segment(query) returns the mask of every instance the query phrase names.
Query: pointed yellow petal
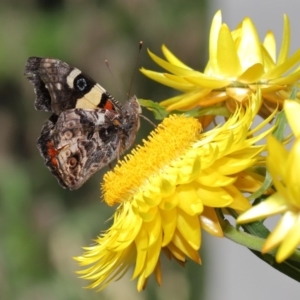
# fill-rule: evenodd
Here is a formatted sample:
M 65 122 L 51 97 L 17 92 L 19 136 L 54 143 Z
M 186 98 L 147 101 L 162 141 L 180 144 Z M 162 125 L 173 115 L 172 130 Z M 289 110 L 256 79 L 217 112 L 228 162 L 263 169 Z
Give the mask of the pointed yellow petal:
M 262 76 L 264 72 L 264 70 L 263 65 L 258 63 L 259 64 L 254 64 L 250 66 L 245 70 L 243 74 L 242 74 L 238 77 L 238 81 L 247 84 L 253 83 L 259 81 L 259 80 Z
M 169 210 L 162 210 L 160 211 L 162 219 L 162 224 L 163 236 L 162 247 L 164 247 L 168 245 L 172 239 L 174 233 L 176 228 L 177 222 L 176 224 L 177 216 L 177 209 L 173 209 Z
M 161 102 L 160 103 L 161 106 L 165 107 L 172 106 L 170 105 L 175 104 L 180 101 L 184 99 L 185 99 L 186 95 L 184 94 L 180 94 L 180 95 L 164 100 Z
M 191 184 L 188 184 L 184 185 L 179 185 L 177 188 L 177 192 L 179 199 L 178 207 L 190 215 L 195 215 L 201 213 L 203 210 L 203 204 L 199 199 L 197 192 L 195 191 L 195 187 Z
M 286 167 L 284 163 L 279 163 L 286 159 L 287 156 L 288 158 L 288 152 L 285 148 L 274 136 L 270 135 L 267 138 L 267 146 L 269 153 L 269 154 L 267 158 L 267 166 L 273 178 L 274 179 L 278 178 L 279 173 L 282 178 L 283 176 L 283 180 L 287 179 L 285 173 L 286 175 Z
M 287 75 L 283 77 L 275 78 L 277 79 L 271 80 L 270 79 L 269 84 L 274 85 L 272 84 L 281 85 L 280 88 L 281 89 L 282 89 L 282 85 L 291 85 L 296 83 L 300 78 L 300 70 L 297 71 L 291 74 Z
M 263 42 L 263 45 L 269 54 L 275 64 L 276 60 L 276 42 L 275 37 L 273 32 L 269 30 L 267 33 Z
M 137 254 L 135 268 L 132 278 L 133 279 L 140 275 L 140 274 L 144 268 L 145 263 L 147 255 L 147 251 L 146 250 L 148 246 L 148 239 L 147 232 L 142 226 L 136 238 L 135 243 L 137 251 Z
M 300 243 L 300 215 L 298 214 L 296 218 L 292 228 L 291 229 L 285 237 L 281 245 L 280 245 L 276 254 L 276 261 L 280 263 L 281 262 L 288 258 L 295 250 Z
M 180 232 L 177 230 L 176 230 L 173 238 L 172 241 L 176 247 L 178 247 L 185 255 L 193 260 L 198 263 L 202 262 L 201 261 L 199 256 L 198 249 L 196 250 L 191 247 L 187 242 Z
M 223 188 L 225 189 L 231 196 L 233 200 L 229 207 L 238 211 L 244 211 L 250 208 L 251 206 L 248 200 L 235 186 L 231 185 Z
M 270 53 L 268 51 L 264 46 L 261 47 L 262 51 L 264 60 L 264 72 L 267 72 L 276 66 L 275 62 L 272 57 Z
M 242 72 L 242 68 L 239 59 L 236 49 L 235 44 L 232 38 L 231 32 L 226 24 L 222 24 L 219 34 L 218 41 L 217 60 L 219 71 L 224 77 L 235 77 L 239 76 Z
M 236 179 L 233 177 L 224 176 L 213 169 L 209 168 L 208 169 L 202 170 L 201 175 L 197 180 L 200 184 L 211 187 L 225 186 L 234 183 Z
M 146 76 L 162 84 L 170 87 L 183 92 L 187 92 L 193 89 L 194 89 L 195 86 L 185 81 L 186 83 L 181 82 L 172 80 L 164 75 L 164 73 L 161 73 L 152 71 L 142 68 L 139 70 Z
M 194 216 L 189 215 L 182 210 L 178 208 L 177 228 L 178 230 L 182 235 L 188 243 L 194 250 L 198 250 L 200 247 L 201 235 L 200 228 L 200 224 L 198 215 L 194 215 Z
M 297 219 L 297 215 L 291 212 L 285 212 L 277 224 L 268 237 L 264 244 L 262 248 L 262 253 L 266 253 L 270 251 L 279 245 L 285 238 L 289 231 L 295 223 L 296 219 Z
M 200 102 L 203 97 L 210 93 L 211 90 L 207 89 L 204 90 L 198 91 L 197 91 L 194 93 L 187 94 L 174 104 L 170 105 L 165 109 L 168 111 L 170 111 L 179 109 L 183 110 L 191 106 L 195 106 L 200 105 Z M 165 106 L 165 103 L 161 103 L 161 105 Z
M 284 26 L 283 33 L 282 42 L 279 54 L 277 65 L 283 64 L 286 60 L 288 56 L 290 47 L 290 23 L 288 18 L 287 15 L 284 14 Z
M 299 122 L 300 112 L 300 104 L 297 102 L 293 100 L 286 100 L 284 103 L 284 108 L 287 119 L 290 126 L 294 135 L 297 137 L 299 137 L 300 133 L 300 126 Z
M 252 193 L 258 190 L 261 186 L 265 179 L 265 177 L 256 173 L 247 171 L 249 172 L 242 172 L 238 175 L 237 180 L 236 180 L 234 185 L 238 188 L 238 190 L 245 192 L 250 192 Z
M 222 228 L 220 224 L 214 208 L 209 207 L 205 206 L 203 212 L 200 216 L 200 219 L 201 227 L 210 234 L 217 237 L 222 237 L 224 236 Z
M 162 45 L 162 51 L 167 60 L 172 64 L 176 66 L 190 70 L 192 70 L 192 69 L 177 58 L 165 45 Z
M 209 38 L 209 61 L 208 65 L 205 70 L 205 73 L 209 75 L 213 73 L 217 74 L 218 72 L 217 53 L 218 47 L 217 43 L 220 29 L 222 23 L 222 19 L 221 10 L 219 10 L 215 15 L 212 21 Z
M 198 74 L 197 77 L 193 76 L 184 77 L 185 80 L 189 82 L 199 86 L 203 88 L 217 89 L 222 88 L 232 83 L 230 82 L 232 81 L 223 79 L 210 77 L 202 74 Z
M 160 58 L 153 53 L 149 50 L 148 49 L 149 56 L 160 66 L 170 72 L 176 75 L 183 76 L 197 76 L 198 72 L 200 74 L 202 73 L 191 69 L 188 69 L 176 66 Z
M 284 212 L 287 208 L 286 200 L 283 198 L 281 194 L 277 193 L 275 193 L 266 200 L 255 206 L 254 206 L 242 214 L 238 217 L 237 222 L 241 224 L 251 222 L 265 218 L 269 216 Z
M 250 18 L 244 18 L 242 25 L 242 34 L 240 43 L 238 47 L 238 53 L 240 62 L 244 71 L 244 72 L 248 69 L 255 65 L 263 65 L 263 58 L 262 54 L 260 41 L 255 27 L 253 23 Z M 258 66 L 256 69 L 259 70 Z
M 226 190 L 224 188 L 218 187 L 209 187 L 201 186 L 199 183 L 199 186 L 197 190 L 197 193 L 201 201 L 205 206 L 212 207 L 222 207 L 230 205 L 232 203 L 233 199 L 230 194 L 228 194 Z
M 146 266 L 145 271 L 145 276 L 148 277 L 149 277 L 154 270 L 158 262 L 161 250 L 161 246 L 162 234 L 160 230 L 159 233 L 159 234 L 156 240 L 152 246 L 148 249 Z
M 262 77 L 262 79 L 266 79 L 270 80 L 275 79 L 283 75 L 293 67 L 300 62 L 300 49 L 298 49 L 290 58 L 286 60 L 281 64 L 275 67 L 268 72 L 265 73 Z
M 294 144 L 293 145 L 288 157 L 287 160 L 285 167 L 286 167 L 286 177 L 288 181 L 289 189 L 289 191 L 291 195 L 290 203 L 299 209 L 300 209 L 300 201 L 299 197 L 300 193 L 300 189 L 298 172 L 294 171 L 300 169 L 300 138 L 297 138 Z
M 184 253 L 172 242 L 170 243 L 169 243 L 167 248 L 165 248 L 163 249 L 169 250 L 171 254 L 171 259 L 173 255 L 178 261 L 185 262 L 186 258 Z M 168 251 L 166 251 L 165 252 L 168 256 Z

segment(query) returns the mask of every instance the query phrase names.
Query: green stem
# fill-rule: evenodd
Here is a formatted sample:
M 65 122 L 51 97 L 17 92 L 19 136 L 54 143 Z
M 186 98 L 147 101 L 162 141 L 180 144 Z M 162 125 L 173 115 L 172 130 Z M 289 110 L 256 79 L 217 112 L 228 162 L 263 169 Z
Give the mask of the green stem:
M 267 254 L 261 254 L 260 252 L 265 240 L 264 238 L 250 234 L 246 232 L 243 232 L 234 227 L 227 221 L 223 221 L 222 225 L 224 232 L 225 237 L 237 243 L 246 247 L 255 254 L 255 255 L 274 268 L 290 277 L 299 282 L 300 282 L 300 251 L 296 250 L 293 255 L 290 256 L 289 259 L 281 263 L 277 263 L 275 259 L 275 250 L 271 251 Z M 257 223 L 253 225 L 258 228 L 259 226 Z

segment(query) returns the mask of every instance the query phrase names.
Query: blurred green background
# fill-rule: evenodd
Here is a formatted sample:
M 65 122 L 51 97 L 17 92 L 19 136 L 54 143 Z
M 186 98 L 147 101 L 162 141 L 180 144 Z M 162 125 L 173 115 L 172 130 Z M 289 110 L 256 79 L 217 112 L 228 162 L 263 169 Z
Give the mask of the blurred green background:
M 174 299 L 201 299 L 205 284 L 202 267 L 188 262 L 185 269 L 163 258 L 163 286 L 158 288 L 152 277 L 145 292 L 137 293 L 135 281 L 130 281 L 130 273 L 118 282 L 99 293 L 81 288 L 89 282 L 78 279 L 75 270 L 80 269 L 71 257 L 81 255 L 83 246 L 90 245 L 95 237 L 111 223 L 105 221 L 113 214 L 114 210 L 101 202 L 99 186 L 106 168 L 95 175 L 79 190 L 71 192 L 61 188 L 45 166 L 35 145 L 43 123 L 51 114 L 34 111 L 33 103 L 35 98 L 32 86 L 23 75 L 25 62 L 29 56 L 56 57 L 80 69 L 95 79 L 119 100 L 125 101 L 137 58 L 139 40 L 145 42 L 137 65 L 157 70 L 146 53 L 148 48 L 160 55 L 160 48 L 163 43 L 184 61 L 198 69 L 202 69 L 207 57 L 206 53 L 208 29 L 205 14 L 206 5 L 204 0 L 193 1 L 171 0 L 167 1 L 151 0 L 101 0 L 96 1 L 70 0 L 2 0 L 0 7 L 0 153 L 0 299 L 44 300 L 75 299 Z M 159 100 L 169 97 L 173 92 L 149 80 L 137 71 L 130 92 L 141 98 Z M 143 119 L 137 143 L 152 129 Z M 113 78 L 104 63 L 107 58 L 114 76 Z

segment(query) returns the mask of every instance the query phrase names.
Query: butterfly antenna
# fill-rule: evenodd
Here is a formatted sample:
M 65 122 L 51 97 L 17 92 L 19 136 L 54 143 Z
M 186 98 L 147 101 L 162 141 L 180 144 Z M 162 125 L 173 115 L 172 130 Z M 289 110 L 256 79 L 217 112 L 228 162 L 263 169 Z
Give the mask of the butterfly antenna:
M 113 72 L 112 71 L 110 67 L 110 66 L 109 62 L 106 58 L 105 61 L 104 60 L 106 66 L 109 71 L 109 72 L 112 77 L 114 82 L 117 82 Z M 119 95 L 120 100 L 122 98 L 121 95 L 122 95 L 120 87 L 118 84 L 116 84 Z
M 129 87 L 128 93 L 128 97 L 130 97 L 132 85 L 133 85 L 133 81 L 137 71 L 138 67 L 138 65 L 140 57 L 141 50 L 143 45 L 143 41 L 140 41 L 139 44 L 138 53 L 134 69 L 133 75 L 131 79 L 131 81 Z
M 141 114 L 138 115 L 149 123 L 155 128 L 157 127 L 155 123 L 153 123 L 150 119 L 145 116 Z

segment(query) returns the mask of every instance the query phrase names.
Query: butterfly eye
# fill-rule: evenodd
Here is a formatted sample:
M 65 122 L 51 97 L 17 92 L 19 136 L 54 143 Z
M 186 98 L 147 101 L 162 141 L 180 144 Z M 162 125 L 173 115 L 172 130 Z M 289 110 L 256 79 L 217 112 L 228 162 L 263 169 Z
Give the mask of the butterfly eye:
M 84 78 L 79 78 L 77 79 L 76 80 L 75 85 L 80 91 L 84 91 L 86 89 L 87 85 L 86 79 Z

